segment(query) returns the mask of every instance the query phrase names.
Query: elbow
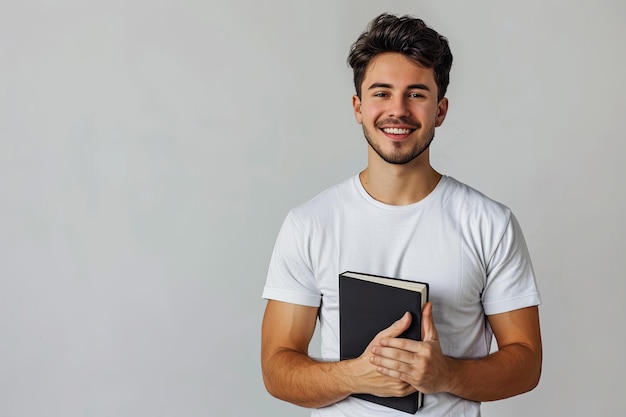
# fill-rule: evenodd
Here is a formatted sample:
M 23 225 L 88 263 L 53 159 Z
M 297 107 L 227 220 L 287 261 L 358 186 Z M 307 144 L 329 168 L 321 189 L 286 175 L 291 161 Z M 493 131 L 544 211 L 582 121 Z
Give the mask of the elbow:
M 540 360 L 535 369 L 530 379 L 530 382 L 528 391 L 530 391 L 536 388 L 540 382 L 542 370 L 542 365 L 541 360 Z
M 533 366 L 529 367 L 529 372 L 526 374 L 525 383 L 522 390 L 520 394 L 531 391 L 537 387 L 539 383 L 541 378 L 542 368 L 542 361 L 540 356 L 536 361 L 536 362 Z
M 520 374 L 521 379 L 520 390 L 519 394 L 525 393 L 534 390 L 538 385 L 541 379 L 543 354 L 540 342 L 539 345 L 534 347 L 530 346 L 526 348 L 526 359 L 521 366 L 524 372 Z
M 264 374 L 263 379 L 265 388 L 268 393 L 269 394 L 273 397 L 281 400 L 285 400 L 281 395 L 280 391 L 277 389 L 276 385 L 271 383 L 271 379 L 267 377 Z
M 266 390 L 271 396 L 280 400 L 291 402 L 288 393 L 284 388 L 289 385 L 289 383 L 284 383 L 285 375 L 278 372 L 277 367 L 273 365 L 272 360 L 262 361 L 261 367 L 263 382 Z
M 263 382 L 266 390 L 271 396 L 276 398 L 281 399 L 279 392 L 277 390 L 277 386 L 273 383 L 273 379 L 269 367 L 264 361 L 261 366 Z

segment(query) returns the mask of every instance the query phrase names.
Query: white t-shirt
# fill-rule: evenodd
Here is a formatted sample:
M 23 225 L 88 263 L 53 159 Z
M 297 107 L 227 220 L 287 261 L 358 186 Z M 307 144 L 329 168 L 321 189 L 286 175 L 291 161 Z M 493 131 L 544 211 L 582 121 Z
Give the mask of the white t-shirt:
M 338 275 L 345 270 L 425 282 L 429 282 L 429 298 L 433 303 L 433 316 L 443 353 L 452 357 L 475 358 L 486 356 L 490 350 L 492 334 L 485 316 L 540 304 L 540 298 L 527 248 L 520 227 L 509 209 L 450 177 L 443 176 L 435 189 L 425 198 L 414 204 L 402 206 L 387 205 L 374 199 L 367 193 L 357 175 L 330 188 L 306 203 L 290 211 L 279 233 L 271 260 L 262 297 L 296 304 L 319 307 L 322 360 L 339 361 Z M 423 408 L 418 411 L 419 416 L 480 416 L 480 404 L 443 393 L 425 396 Z M 349 397 L 339 403 L 313 411 L 311 416 L 328 417 L 407 416 L 405 413 L 354 398 Z

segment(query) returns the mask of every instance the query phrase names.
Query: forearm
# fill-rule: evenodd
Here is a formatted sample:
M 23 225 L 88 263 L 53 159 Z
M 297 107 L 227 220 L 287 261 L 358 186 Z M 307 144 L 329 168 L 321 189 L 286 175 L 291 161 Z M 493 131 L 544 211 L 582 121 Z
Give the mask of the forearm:
M 475 401 L 490 401 L 508 398 L 531 390 L 538 384 L 541 372 L 541 350 L 537 351 L 530 346 L 522 344 L 511 344 L 484 358 L 478 359 L 448 359 L 450 374 L 448 392 L 459 397 Z
M 324 362 L 315 360 L 300 352 L 288 349 L 282 349 L 277 351 L 263 362 L 263 378 L 268 392 L 275 397 L 303 407 L 316 408 L 323 407 L 339 401 L 351 394 L 350 361 L 332 362 Z

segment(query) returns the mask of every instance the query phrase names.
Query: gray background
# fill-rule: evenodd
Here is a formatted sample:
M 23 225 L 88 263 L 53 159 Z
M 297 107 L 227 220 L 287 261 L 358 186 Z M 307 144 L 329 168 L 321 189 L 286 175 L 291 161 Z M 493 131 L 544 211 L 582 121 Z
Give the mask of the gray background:
M 383 11 L 416 14 L 449 38 L 455 59 L 449 92 L 450 112 L 433 145 L 433 163 L 439 170 L 469 184 L 513 208 L 525 231 L 543 296 L 541 311 L 545 353 L 544 373 L 539 388 L 528 394 L 482 407 L 486 416 L 560 416 L 619 415 L 618 400 L 623 395 L 625 239 L 624 135 L 621 124 L 626 103 L 625 2 L 564 0 L 512 2 L 490 1 L 277 1 L 1 0 L 0 17 L 0 416 L 307 416 L 309 411 L 270 398 L 262 384 L 259 366 L 260 323 L 265 302 L 260 297 L 269 258 L 278 229 L 288 209 L 365 167 L 367 150 L 351 109 L 351 74 L 345 63 L 348 47 L 372 17 Z

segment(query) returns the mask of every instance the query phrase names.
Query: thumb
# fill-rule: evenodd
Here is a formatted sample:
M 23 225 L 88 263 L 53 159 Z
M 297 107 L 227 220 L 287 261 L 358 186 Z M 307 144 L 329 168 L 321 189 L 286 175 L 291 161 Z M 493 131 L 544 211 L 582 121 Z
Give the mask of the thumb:
M 432 308 L 432 302 L 427 302 L 422 311 L 422 339 L 424 342 L 429 341 L 438 341 L 438 334 L 433 321 Z
M 383 330 L 378 334 L 379 338 L 385 337 L 389 337 L 394 338 L 399 336 L 406 331 L 409 327 L 412 321 L 412 317 L 409 312 L 405 312 L 403 316 L 392 324 L 387 328 Z

